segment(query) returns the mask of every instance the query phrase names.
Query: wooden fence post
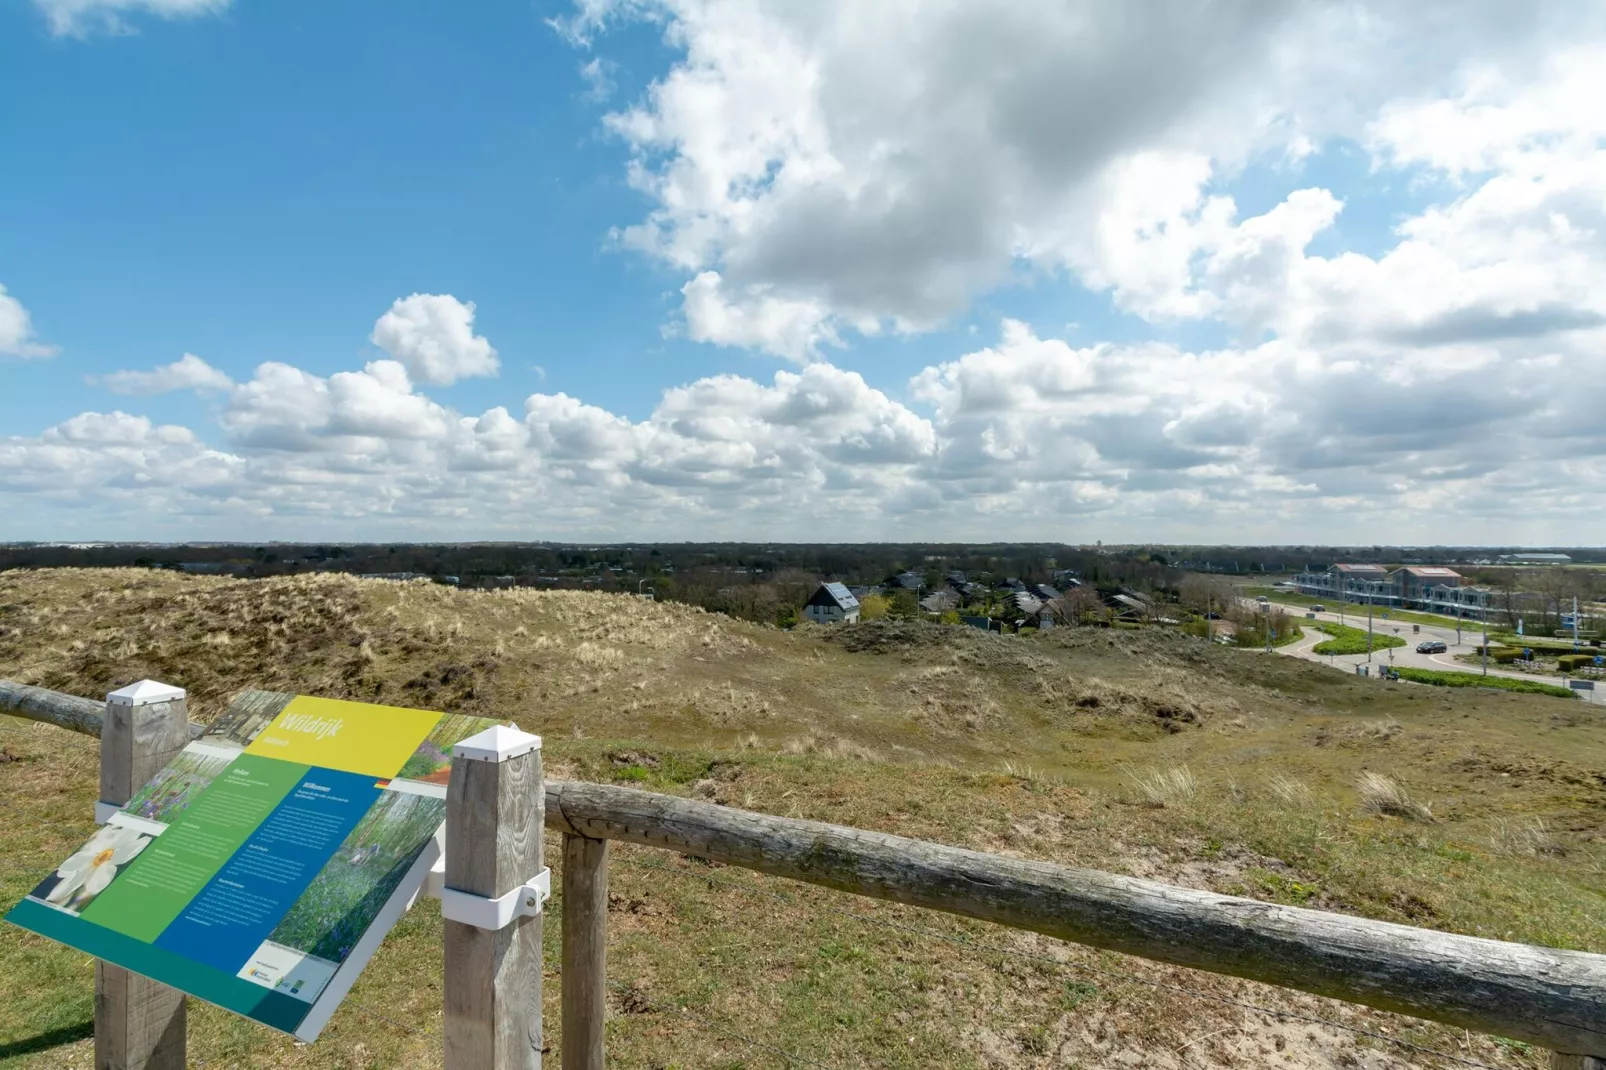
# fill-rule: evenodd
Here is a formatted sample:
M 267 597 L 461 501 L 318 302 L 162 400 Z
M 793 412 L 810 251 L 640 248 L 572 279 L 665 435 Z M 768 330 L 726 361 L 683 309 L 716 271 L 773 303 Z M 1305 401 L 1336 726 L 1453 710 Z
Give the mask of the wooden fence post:
M 96 1070 L 183 1070 L 186 1062 L 186 999 L 183 993 L 125 969 L 96 960 L 94 1054 Z M 190 741 L 185 690 L 145 680 L 108 694 L 101 737 L 100 764 L 100 801 L 120 808 Z
M 545 800 L 539 737 L 499 725 L 456 745 L 448 786 L 443 913 L 450 891 L 494 901 L 536 879 L 542 869 Z M 540 1070 L 542 1039 L 542 915 L 515 916 L 501 928 L 481 927 L 458 920 L 445 921 L 444 1046 L 446 1070 Z M 533 908 L 540 904 L 533 896 L 523 906 Z
M 603 1070 L 606 1011 L 606 945 L 609 841 L 565 833 L 562 869 L 562 1070 Z

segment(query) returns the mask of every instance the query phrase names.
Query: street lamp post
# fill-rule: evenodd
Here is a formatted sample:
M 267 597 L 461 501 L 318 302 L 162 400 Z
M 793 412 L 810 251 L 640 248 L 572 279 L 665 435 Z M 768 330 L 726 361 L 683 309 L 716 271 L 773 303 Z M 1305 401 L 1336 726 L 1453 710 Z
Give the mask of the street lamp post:
M 1371 664 L 1373 651 L 1373 618 L 1372 605 L 1369 600 L 1368 605 L 1368 642 L 1367 661 Z
M 1487 677 L 1488 645 L 1487 611 L 1485 611 L 1482 621 L 1483 629 L 1482 648 L 1482 675 Z

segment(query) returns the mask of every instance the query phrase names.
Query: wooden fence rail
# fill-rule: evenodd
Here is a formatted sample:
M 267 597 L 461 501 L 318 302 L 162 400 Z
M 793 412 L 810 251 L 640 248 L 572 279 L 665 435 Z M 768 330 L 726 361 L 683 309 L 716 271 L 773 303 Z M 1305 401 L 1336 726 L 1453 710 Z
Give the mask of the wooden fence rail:
M 564 1065 L 567 1070 L 601 1070 L 608 839 L 656 847 L 856 894 L 939 910 L 1176 965 L 1241 977 L 1518 1040 L 1551 1050 L 1557 1070 L 1606 1070 L 1606 956 L 1485 939 L 1181 888 L 1160 882 L 995 855 L 818 822 L 782 818 L 611 785 L 547 780 L 544 795 L 544 824 L 564 834 Z M 92 734 L 100 728 L 86 701 L 0 680 L 0 710 Z

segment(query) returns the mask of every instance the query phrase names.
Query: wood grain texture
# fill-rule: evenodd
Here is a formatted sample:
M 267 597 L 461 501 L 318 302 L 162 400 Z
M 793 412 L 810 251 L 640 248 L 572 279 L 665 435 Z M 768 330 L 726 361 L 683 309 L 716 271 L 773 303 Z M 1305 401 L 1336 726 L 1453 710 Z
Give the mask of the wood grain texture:
M 102 801 L 122 805 L 163 768 L 188 742 L 190 738 L 186 699 L 181 698 L 171 701 L 132 706 L 106 703 L 101 737 L 100 796 Z
M 522 917 L 500 931 L 489 931 L 452 921 L 445 922 L 445 1070 L 539 1070 L 542 1045 L 542 916 Z M 445 883 L 451 889 L 496 898 L 533 878 L 542 867 L 544 794 L 540 749 L 499 764 L 455 758 L 448 786 Z
M 0 714 L 8 714 L 53 725 L 91 736 L 100 736 L 105 703 L 6 680 L 0 680 Z
M 605 1060 L 606 986 L 606 950 L 609 842 L 566 833 L 563 838 L 562 885 L 562 1070 L 603 1070 Z
M 96 1070 L 181 1070 L 185 1066 L 187 1017 L 186 998 L 181 992 L 108 963 L 96 961 L 95 1060 Z M 181 750 L 190 739 L 186 700 L 182 699 L 134 706 L 106 704 L 101 722 L 100 791 L 102 801 L 122 805 Z
M 654 846 L 866 896 L 955 913 L 1163 962 L 1252 979 L 1510 1038 L 1555 1051 L 1606 1051 L 1606 956 L 1495 941 L 1191 890 L 1148 880 L 993 855 L 817 822 L 780 818 L 609 785 L 553 781 L 546 783 L 548 824 L 564 832 Z

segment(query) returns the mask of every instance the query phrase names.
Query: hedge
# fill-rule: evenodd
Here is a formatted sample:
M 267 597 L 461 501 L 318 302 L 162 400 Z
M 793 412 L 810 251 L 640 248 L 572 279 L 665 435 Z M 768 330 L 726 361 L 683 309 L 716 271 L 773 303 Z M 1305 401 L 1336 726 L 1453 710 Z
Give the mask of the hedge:
M 1484 676 L 1478 673 L 1428 670 L 1400 666 L 1394 670 L 1400 679 L 1434 686 L 1455 687 L 1484 687 L 1522 693 L 1540 694 L 1556 697 L 1577 698 L 1579 694 L 1569 689 L 1554 685 L 1502 676 Z

